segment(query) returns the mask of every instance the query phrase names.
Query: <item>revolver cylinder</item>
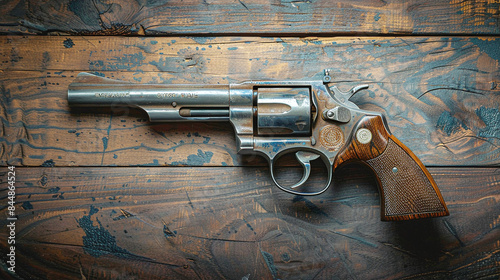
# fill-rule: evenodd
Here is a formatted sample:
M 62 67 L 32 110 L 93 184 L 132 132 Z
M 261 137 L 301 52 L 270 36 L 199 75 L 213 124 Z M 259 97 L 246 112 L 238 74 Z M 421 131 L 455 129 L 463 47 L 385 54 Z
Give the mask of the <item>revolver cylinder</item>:
M 257 89 L 258 93 L 257 98 L 257 135 L 306 135 L 310 134 L 311 126 L 311 100 L 309 87 L 261 87 Z

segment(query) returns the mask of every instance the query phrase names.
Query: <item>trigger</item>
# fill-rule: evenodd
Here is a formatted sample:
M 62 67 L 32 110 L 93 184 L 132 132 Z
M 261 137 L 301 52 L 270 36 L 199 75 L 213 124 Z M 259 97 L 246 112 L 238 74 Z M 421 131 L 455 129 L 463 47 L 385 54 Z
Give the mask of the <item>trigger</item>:
M 310 161 L 317 160 L 320 156 L 320 155 L 310 152 L 303 151 L 299 151 L 296 153 L 296 157 L 304 169 L 304 172 L 302 177 L 300 181 L 289 188 L 295 188 L 300 186 L 304 184 L 308 179 L 310 175 L 311 171 L 311 166 Z

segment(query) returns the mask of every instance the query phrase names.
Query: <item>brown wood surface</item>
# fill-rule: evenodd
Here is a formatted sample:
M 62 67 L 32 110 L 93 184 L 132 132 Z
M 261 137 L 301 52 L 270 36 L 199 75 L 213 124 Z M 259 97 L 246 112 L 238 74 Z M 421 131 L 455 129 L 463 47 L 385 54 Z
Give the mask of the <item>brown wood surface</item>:
M 366 167 L 352 165 L 343 168 L 335 179 L 333 189 L 320 196 L 307 198 L 290 196 L 277 190 L 272 184 L 266 168 L 162 167 L 115 168 L 111 167 L 65 168 L 16 168 L 17 186 L 17 231 L 18 275 L 23 279 L 60 279 L 64 278 L 95 279 L 241 279 L 249 274 L 249 279 L 441 279 L 497 279 L 500 275 L 499 264 L 500 168 L 429 168 L 439 186 L 452 214 L 448 217 L 406 222 L 381 222 L 379 200 L 376 181 Z M 2 188 L 6 185 L 5 167 L 0 174 Z M 6 243 L 1 241 L 2 252 L 6 250 Z M 1 219 L 0 224 L 3 229 L 7 220 Z M 288 169 L 290 177 L 296 171 Z M 0 238 L 7 238 L 3 231 Z
M 233 128 L 228 123 L 206 124 L 150 124 L 144 112 L 123 108 L 70 110 L 67 104 L 67 88 L 79 72 L 88 71 L 111 78 L 138 83 L 229 83 L 247 80 L 276 80 L 319 79 L 323 68 L 331 68 L 334 82 L 343 90 L 359 84 L 369 84 L 370 88 L 356 94 L 353 99 L 362 109 L 385 113 L 392 133 L 406 145 L 427 165 L 461 166 L 498 165 L 500 159 L 498 120 L 500 116 L 500 78 L 498 50 L 500 38 L 422 38 L 416 37 L 394 38 L 369 37 L 355 38 L 237 38 L 233 37 L 199 38 L 172 37 L 166 38 L 100 37 L 34 37 L 4 36 L 0 45 L 0 80 L 1 100 L 0 115 L 2 144 L 1 163 L 28 166 L 53 165 L 58 166 L 203 165 L 222 166 L 263 165 L 265 161 L 236 155 Z
M 500 275 L 500 85 L 500 4 L 497 0 L 375 1 L 368 0 L 318 1 L 125 1 L 75 0 L 47 1 L 18 0 L 0 2 L 0 204 L 0 279 L 498 279 Z M 321 196 L 305 198 L 282 193 L 271 183 L 266 162 L 259 157 L 236 155 L 233 128 L 227 123 L 150 124 L 144 111 L 123 108 L 70 110 L 66 98 L 68 85 L 80 71 L 136 83 L 230 83 L 247 80 L 289 80 L 321 78 L 323 68 L 330 68 L 336 86 L 345 91 L 358 84 L 370 84 L 370 88 L 352 97 L 361 108 L 385 113 L 392 133 L 420 158 L 433 176 L 451 213 L 448 217 L 401 222 L 381 222 L 377 181 L 367 166 L 343 165 L 335 175 L 333 187 Z M 16 275 L 7 273 L 8 166 L 16 165 Z M 300 178 L 300 169 L 284 164 L 276 169 L 281 181 L 292 182 Z M 323 169 L 315 166 L 311 185 L 322 185 L 326 175 Z
M 1 2 L 0 10 L 0 32 L 6 34 L 55 34 L 110 35 L 207 34 L 347 34 L 355 35 L 360 34 L 500 34 L 500 3 L 496 0 L 445 0 L 423 1 L 415 0 L 403 1 L 395 0 L 381 1 L 375 0 L 363 1 L 353 0 L 331 1 L 287 0 L 283 1 L 267 0 L 256 1 L 240 0 L 141 1 L 107 0 L 78 0 L 48 1 L 17 0 Z

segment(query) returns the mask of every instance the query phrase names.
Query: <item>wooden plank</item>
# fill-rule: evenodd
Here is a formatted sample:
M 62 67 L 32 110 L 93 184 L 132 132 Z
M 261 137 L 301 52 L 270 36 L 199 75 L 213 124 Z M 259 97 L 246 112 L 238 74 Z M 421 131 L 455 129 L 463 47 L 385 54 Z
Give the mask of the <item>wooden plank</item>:
M 213 0 L 169 1 L 169 3 L 117 1 L 110 2 L 85 0 L 81 1 L 33 1 L 29 2 L 17 0 L 4 3 L 0 8 L 0 32 L 6 34 L 38 34 L 111 35 L 206 34 L 292 34 L 296 36 L 326 34 L 330 35 L 345 34 L 355 35 L 362 34 L 500 34 L 500 17 L 498 1 L 484 0 L 450 1 L 446 0 L 424 1 L 413 0 L 407 1 L 390 0 L 386 1 L 365 1 L 345 0 L 332 3 L 328 1 L 243 1 Z
M 16 168 L 16 273 L 23 279 L 60 279 L 64 278 L 105 279 L 129 278 L 158 279 L 200 278 L 205 279 L 287 279 L 324 279 L 334 275 L 341 279 L 496 279 L 499 275 L 500 237 L 500 168 L 429 168 L 439 186 L 450 210 L 450 217 L 404 222 L 380 222 L 380 208 L 374 179 L 365 167 L 350 165 L 336 176 L 333 189 L 320 196 L 308 198 L 296 197 L 280 192 L 273 186 L 265 168 L 204 168 L 178 167 L 123 168 L 119 167 L 87 168 Z M 0 169 L 0 188 L 7 188 L 7 168 Z M 7 252 L 6 231 L 0 233 L 1 252 Z M 7 216 L 6 199 L 2 198 L 2 216 Z M 283 172 L 293 176 L 298 170 L 288 168 Z M 0 227 L 6 228 L 7 219 L 0 219 Z
M 498 121 L 500 117 L 500 78 L 498 50 L 500 43 L 499 38 L 424 38 L 416 37 L 394 38 L 367 37 L 357 38 L 263 38 L 251 37 L 191 38 L 181 37 L 161 38 L 101 37 L 34 37 L 4 36 L 0 45 L 0 100 L 1 142 L 0 164 L 65 166 L 205 165 L 220 166 L 265 165 L 265 161 L 236 154 L 232 127 L 228 123 L 206 124 L 149 124 L 145 114 L 137 110 L 122 109 L 104 110 L 100 109 L 70 110 L 66 102 L 67 86 L 80 71 L 88 71 L 111 78 L 140 83 L 229 83 L 246 80 L 290 80 L 319 78 L 323 68 L 330 68 L 337 85 L 343 90 L 359 84 L 370 84 L 370 89 L 358 93 L 353 99 L 361 108 L 384 113 L 395 136 L 408 146 L 427 165 L 461 166 L 498 165 L 500 156 L 500 135 Z

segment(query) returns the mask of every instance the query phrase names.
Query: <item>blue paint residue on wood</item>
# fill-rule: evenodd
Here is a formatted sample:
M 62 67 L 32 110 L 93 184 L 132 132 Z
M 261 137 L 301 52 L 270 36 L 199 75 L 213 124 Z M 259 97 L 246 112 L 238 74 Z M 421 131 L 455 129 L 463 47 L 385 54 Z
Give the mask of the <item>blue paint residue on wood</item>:
M 73 1 L 69 1 L 68 5 L 68 9 L 81 19 L 86 25 L 93 26 L 99 26 L 100 22 L 100 13 L 96 13 L 95 6 L 93 5 L 89 5 L 89 2 L 87 1 L 71 0 Z
M 132 54 L 125 54 L 122 56 L 116 56 L 105 59 L 108 61 L 99 60 L 89 61 L 89 71 L 107 71 L 126 70 L 130 71 L 135 70 L 139 71 L 139 67 L 143 65 L 145 58 L 142 52 Z
M 108 146 L 108 139 L 107 137 L 103 137 L 102 139 L 104 150 L 106 150 Z
M 254 229 L 253 228 L 249 223 L 245 221 L 247 226 L 251 231 L 255 233 Z
M 46 175 L 45 174 L 40 178 L 39 182 L 42 187 L 46 187 L 48 183 L 48 179 Z
M 42 55 L 42 61 L 41 68 L 43 69 L 47 69 L 48 67 L 48 65 L 51 59 L 49 52 L 44 52 Z
M 201 70 L 205 69 L 204 65 L 206 62 L 204 58 L 198 55 L 193 54 L 189 52 L 184 51 L 180 51 L 176 57 L 162 57 L 157 61 L 153 61 L 147 62 L 151 65 L 155 66 L 159 70 L 163 72 L 167 72 L 180 73 L 184 72 L 191 67 L 195 67 Z
M 55 166 L 55 162 L 51 159 L 44 161 L 44 163 L 40 166 L 45 167 L 51 167 Z
M 85 234 L 83 237 L 83 246 L 84 252 L 94 257 L 99 257 L 103 255 L 113 255 L 117 257 L 129 259 L 148 259 L 133 254 L 127 250 L 120 247 L 117 244 L 115 236 L 111 235 L 109 231 L 105 229 L 101 222 L 96 217 L 97 225 L 94 225 L 92 218 L 92 216 L 100 211 L 95 206 L 91 206 L 89 214 L 77 220 L 80 227 L 84 230 Z
M 163 227 L 163 231 L 164 235 L 167 239 L 172 237 L 176 237 L 177 231 L 171 231 L 165 224 Z
M 275 265 L 273 256 L 269 253 L 262 250 L 260 250 L 261 253 L 264 259 L 267 266 L 270 271 L 273 278 L 273 279 L 277 279 L 277 269 Z
M 299 202 L 304 202 L 306 206 L 312 213 L 322 215 L 322 216 L 329 217 L 328 214 L 321 209 L 308 199 L 302 196 L 296 196 L 292 199 L 294 203 Z
M 91 73 L 98 76 L 103 77 L 105 77 L 105 74 L 101 72 L 93 71 Z
M 475 110 L 476 115 L 485 123 L 486 127 L 480 130 L 478 136 L 488 138 L 500 138 L 500 112 L 498 108 L 487 108 L 483 106 Z
M 471 42 L 475 44 L 478 48 L 479 47 L 480 51 L 485 53 L 492 58 L 498 61 L 500 61 L 500 40 L 496 39 L 490 40 L 491 39 L 484 40 L 477 38 L 470 38 Z
M 52 188 L 48 189 L 48 191 L 46 192 L 51 193 L 57 193 L 61 190 L 60 189 L 59 187 L 56 187 Z
M 44 159 L 45 157 L 45 155 L 28 155 L 29 158 L 34 159 Z
M 215 37 L 191 37 L 196 43 L 201 44 L 206 44 L 208 40 L 209 41 L 215 39 Z M 172 43 L 175 43 L 175 40 L 173 40 Z
M 22 207 L 24 210 L 32 210 L 33 208 L 32 204 L 28 201 L 24 201 L 26 202 L 23 202 Z
M 437 122 L 437 123 L 436 127 L 444 132 L 449 136 L 454 133 L 462 129 L 468 129 L 467 125 L 458 119 L 452 116 L 450 112 L 446 111 L 444 111 L 440 116 Z
M 198 149 L 198 153 L 196 154 L 189 155 L 185 161 L 178 161 L 172 162 L 172 165 L 181 165 L 196 166 L 200 166 L 206 163 L 210 163 L 211 159 L 213 156 L 213 152 L 208 151 L 204 152 L 200 149 Z
M 63 41 L 63 44 L 65 48 L 71 48 L 75 45 L 71 38 L 67 38 L 67 39 Z
M 291 258 L 289 254 L 285 252 L 285 254 L 284 252 L 281 256 L 282 261 L 286 263 L 290 262 Z

